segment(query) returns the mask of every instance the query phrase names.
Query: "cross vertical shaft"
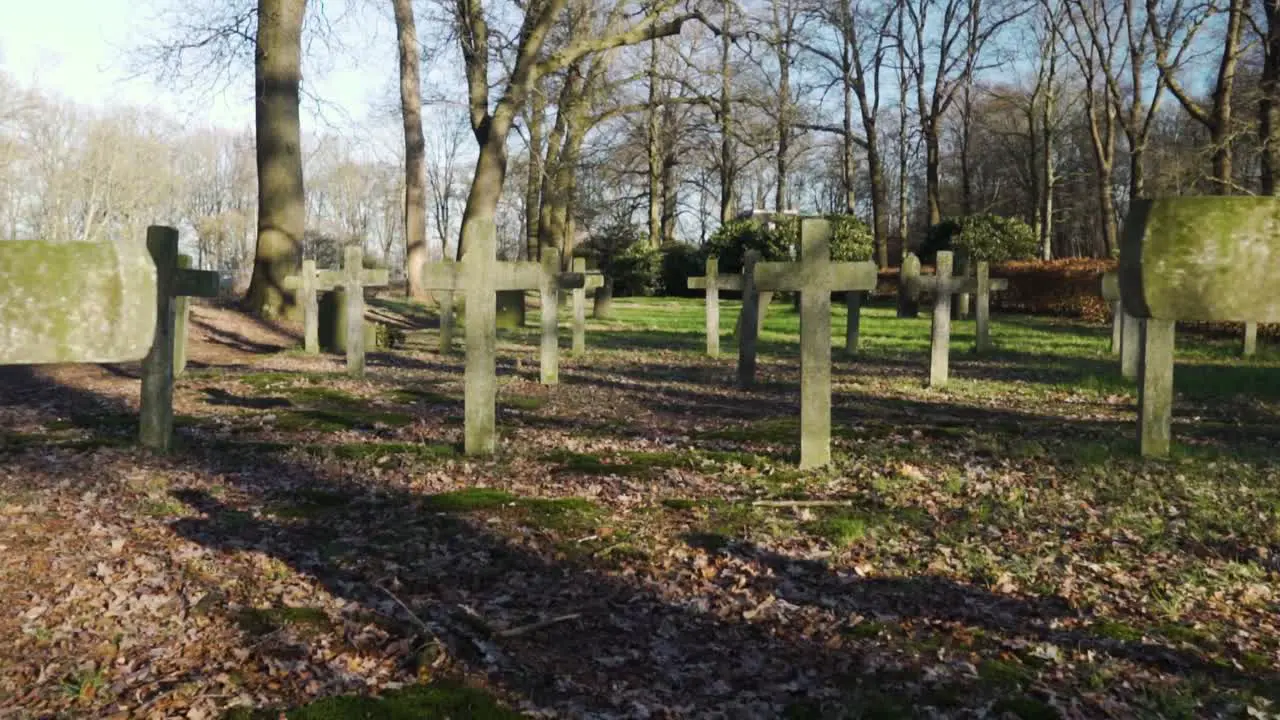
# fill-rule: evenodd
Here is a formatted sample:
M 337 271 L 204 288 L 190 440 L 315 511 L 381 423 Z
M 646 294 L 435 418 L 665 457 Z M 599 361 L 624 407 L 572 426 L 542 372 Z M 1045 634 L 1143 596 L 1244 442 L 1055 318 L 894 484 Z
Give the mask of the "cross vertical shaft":
M 361 273 L 363 266 L 363 253 L 360 245 L 352 245 L 345 248 L 343 269 L 346 303 L 346 357 L 348 373 L 354 377 L 363 377 L 365 370 L 365 349 L 364 300 Z
M 831 281 L 830 252 L 831 224 L 824 222 L 802 222 L 800 267 L 805 288 L 801 290 L 800 307 L 801 363 L 801 432 L 800 465 L 802 469 L 824 466 L 830 463 L 831 401 Z
M 313 258 L 302 261 L 301 288 L 301 293 L 304 305 L 304 351 L 308 354 L 319 354 L 319 313 L 317 291 L 317 273 L 316 262 Z
M 939 251 L 936 258 L 935 291 L 935 302 L 932 317 L 932 333 L 929 387 L 940 387 L 946 384 L 949 378 L 949 349 L 952 293 L 950 288 L 952 276 L 953 254 L 948 251 Z
M 496 229 L 492 219 L 476 219 L 464 226 L 464 238 L 467 254 L 463 261 L 463 272 L 467 319 L 465 326 L 465 453 L 472 456 L 493 454 L 496 442 L 496 269 Z

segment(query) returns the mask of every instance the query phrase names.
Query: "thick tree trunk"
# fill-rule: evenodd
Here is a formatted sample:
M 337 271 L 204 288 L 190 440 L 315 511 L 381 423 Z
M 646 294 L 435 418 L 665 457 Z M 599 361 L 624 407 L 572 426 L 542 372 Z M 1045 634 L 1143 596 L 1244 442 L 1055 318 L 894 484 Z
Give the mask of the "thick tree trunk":
M 867 150 L 868 171 L 871 191 L 873 227 L 877 265 L 882 269 L 889 267 L 888 244 L 888 226 L 889 214 L 887 190 L 884 174 L 883 161 L 879 153 L 877 144 L 869 141 Z
M 405 174 L 404 227 L 406 247 L 406 271 L 409 296 L 421 300 L 424 296 L 422 271 L 428 259 L 426 232 L 427 210 L 425 150 L 421 110 L 420 56 L 413 9 L 411 0 L 392 0 L 398 36 L 401 105 L 405 148 Z M 441 237 L 442 255 L 448 239 Z
M 940 152 L 937 126 L 931 122 L 925 124 L 924 141 L 926 148 L 926 191 L 930 226 L 938 224 L 942 218 L 940 178 Z
M 301 72 L 301 37 L 306 0 L 260 0 L 255 53 L 255 119 L 258 180 L 258 234 L 252 279 L 246 296 L 246 304 L 251 311 L 267 316 L 280 316 L 294 305 L 293 293 L 284 289 L 284 278 L 297 269 L 305 226 L 305 201 L 300 143 L 299 91 Z
M 677 165 L 677 159 L 674 154 L 675 148 L 673 142 L 668 142 L 662 165 L 662 189 L 661 240 L 663 244 L 675 242 L 675 238 L 677 207 L 677 183 L 675 173 Z
M 495 222 L 496 210 L 500 200 L 508 161 L 506 138 L 509 124 L 492 118 L 477 134 L 479 150 L 472 182 L 464 210 L 460 240 L 458 244 L 458 260 L 468 251 L 469 229 L 478 222 Z
M 1258 111 L 1259 136 L 1261 149 L 1260 165 L 1261 194 L 1270 196 L 1277 195 L 1276 175 L 1280 170 L 1280 141 L 1277 137 L 1277 95 L 1280 91 L 1280 0 L 1264 0 L 1263 7 L 1266 24 L 1263 48 L 1263 68 L 1259 82 L 1260 88 Z
M 1107 257 L 1113 256 L 1117 246 L 1117 230 L 1115 217 L 1114 202 L 1109 183 L 1099 182 L 1096 187 L 1098 204 L 1102 222 L 1104 248 L 1104 252 Z M 1110 164 L 1099 168 L 1100 174 L 1105 172 L 1105 177 L 1110 177 L 1111 169 Z

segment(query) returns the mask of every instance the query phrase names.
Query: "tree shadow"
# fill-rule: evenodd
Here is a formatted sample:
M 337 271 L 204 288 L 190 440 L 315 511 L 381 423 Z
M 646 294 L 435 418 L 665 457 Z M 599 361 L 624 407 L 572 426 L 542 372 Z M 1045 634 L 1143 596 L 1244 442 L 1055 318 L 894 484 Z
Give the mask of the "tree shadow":
M 445 508 L 436 496 L 372 485 L 366 473 L 318 463 L 303 465 L 273 452 L 233 452 L 193 435 L 170 460 L 139 455 L 139 464 L 162 468 L 197 467 L 231 484 L 235 500 L 219 499 L 200 487 L 177 488 L 172 495 L 198 514 L 171 523 L 176 535 L 223 553 L 260 552 L 313 579 L 356 611 L 368 613 L 397 636 L 420 642 L 428 629 L 468 672 L 480 673 L 519 696 L 571 716 L 638 715 L 637 707 L 667 707 L 673 716 L 718 712 L 730 716 L 778 716 L 791 703 L 815 704 L 826 717 L 856 714 L 841 697 L 852 686 L 882 682 L 910 708 L 931 707 L 944 700 L 925 692 L 932 682 L 920 661 L 923 640 L 962 628 L 981 628 L 995 644 L 974 650 L 995 658 L 1034 641 L 1081 647 L 1175 675 L 1205 674 L 1223 685 L 1274 689 L 1277 679 L 1271 670 L 1240 670 L 1215 664 L 1198 653 L 1135 640 L 1107 639 L 1089 631 L 1088 619 L 1053 596 L 1010 596 L 933 575 L 867 578 L 735 540 L 710 555 L 673 556 L 682 590 L 669 589 L 663 570 L 621 567 L 604 558 L 558 546 L 535 527 L 527 527 L 520 542 L 496 532 L 487 520 Z M 1007 694 L 1076 693 L 1087 663 L 1009 687 L 969 674 L 949 679 L 954 706 L 977 709 Z M 956 424 L 1001 422 L 1011 433 L 1026 426 L 1028 415 L 930 403 L 909 404 L 854 395 L 851 407 L 886 424 L 909 418 L 927 424 L 927 410 L 943 408 Z M 104 398 L 32 375 L 27 380 L 50 397 L 22 397 L 36 410 L 104 405 Z M 317 488 L 346 499 L 339 508 L 315 515 L 274 513 L 270 509 Z M 914 628 L 865 636 L 853 624 L 804 629 L 816 611 Z M 572 620 L 508 636 L 502 632 L 570 614 Z M 716 569 L 706 586 L 695 580 L 703 562 Z M 1077 425 L 1095 433 L 1095 424 L 1056 418 L 1058 429 Z M 418 644 L 406 643 L 402 661 L 411 667 Z M 683 391 L 681 400 L 691 408 L 703 398 Z M 881 673 L 886 666 L 903 668 L 892 680 Z
M 224 329 L 205 321 L 192 317 L 190 321 L 191 326 L 201 329 L 212 343 L 219 344 L 240 352 L 251 354 L 261 354 L 272 353 L 285 349 L 284 345 L 272 342 L 260 342 L 252 340 L 240 333 Z

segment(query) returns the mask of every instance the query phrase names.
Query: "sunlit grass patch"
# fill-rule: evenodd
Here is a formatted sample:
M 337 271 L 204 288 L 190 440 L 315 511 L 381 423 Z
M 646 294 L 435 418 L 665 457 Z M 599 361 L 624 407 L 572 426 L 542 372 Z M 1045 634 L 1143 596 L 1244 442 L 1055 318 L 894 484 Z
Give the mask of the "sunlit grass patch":
M 280 717 L 295 720 L 419 720 L 429 718 L 468 720 L 515 720 L 524 716 L 502 706 L 490 695 L 483 691 L 447 682 L 435 682 L 428 684 L 411 686 L 386 692 L 377 697 L 350 695 L 325 698 L 291 710 L 259 710 L 235 709 L 227 715 L 225 720 L 275 720 Z

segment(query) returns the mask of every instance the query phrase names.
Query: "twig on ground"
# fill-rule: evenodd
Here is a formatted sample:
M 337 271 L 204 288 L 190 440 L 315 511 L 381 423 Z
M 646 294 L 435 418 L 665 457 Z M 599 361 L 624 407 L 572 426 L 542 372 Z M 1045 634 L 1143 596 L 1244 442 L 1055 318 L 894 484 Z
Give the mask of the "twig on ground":
M 415 613 L 394 593 L 388 588 L 383 585 L 381 580 L 373 584 L 385 593 L 404 610 L 417 625 L 432 638 L 436 638 L 436 634 L 425 621 L 424 621 Z
M 752 503 L 753 506 L 762 507 L 822 507 L 851 506 L 853 501 L 843 500 L 757 500 Z
M 549 627 L 553 625 L 578 619 L 582 617 L 581 613 L 572 613 L 497 632 L 494 636 L 505 638 L 515 637 Z

